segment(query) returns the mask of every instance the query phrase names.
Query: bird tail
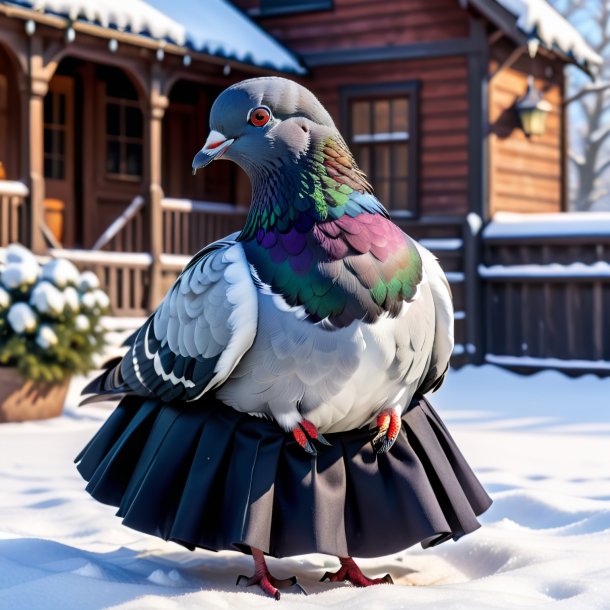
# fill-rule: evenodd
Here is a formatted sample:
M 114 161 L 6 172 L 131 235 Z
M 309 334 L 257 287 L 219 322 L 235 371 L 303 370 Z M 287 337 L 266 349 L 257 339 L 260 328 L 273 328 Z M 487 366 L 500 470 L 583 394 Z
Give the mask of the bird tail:
M 108 400 L 110 397 L 118 399 L 122 398 L 127 393 L 131 391 L 122 377 L 120 364 L 122 359 L 121 357 L 117 357 L 111 359 L 103 365 L 103 370 L 101 374 L 95 378 L 81 391 L 81 395 L 94 395 L 86 398 L 78 404 L 82 406 L 93 403 Z

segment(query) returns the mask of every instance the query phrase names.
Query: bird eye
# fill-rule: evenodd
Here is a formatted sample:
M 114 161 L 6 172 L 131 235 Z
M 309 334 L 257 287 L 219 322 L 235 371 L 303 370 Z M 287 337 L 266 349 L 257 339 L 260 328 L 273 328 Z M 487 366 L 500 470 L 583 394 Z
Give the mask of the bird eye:
M 250 110 L 248 114 L 248 122 L 256 127 L 261 127 L 267 124 L 271 117 L 271 113 L 269 108 L 265 106 L 260 106 Z

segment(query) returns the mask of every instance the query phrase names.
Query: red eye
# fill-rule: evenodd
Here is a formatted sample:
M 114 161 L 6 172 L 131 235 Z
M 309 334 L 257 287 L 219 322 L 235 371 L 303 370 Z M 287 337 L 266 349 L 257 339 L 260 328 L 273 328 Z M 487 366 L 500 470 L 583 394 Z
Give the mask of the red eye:
M 270 111 L 266 106 L 261 106 L 251 110 L 248 117 L 248 121 L 254 126 L 261 127 L 268 123 L 271 117 Z

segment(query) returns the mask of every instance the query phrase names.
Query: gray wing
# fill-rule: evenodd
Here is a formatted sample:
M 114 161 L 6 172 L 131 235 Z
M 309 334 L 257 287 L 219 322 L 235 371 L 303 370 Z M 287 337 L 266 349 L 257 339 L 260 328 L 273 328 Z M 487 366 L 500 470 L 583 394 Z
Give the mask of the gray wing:
M 157 310 L 140 329 L 128 352 L 114 369 L 109 371 L 94 390 L 100 393 L 129 392 L 145 396 L 154 396 L 165 401 L 178 400 L 194 401 L 207 391 L 223 383 L 253 343 L 257 330 L 258 307 L 256 290 L 241 243 L 230 240 L 224 240 L 210 245 L 195 256 L 176 281 Z

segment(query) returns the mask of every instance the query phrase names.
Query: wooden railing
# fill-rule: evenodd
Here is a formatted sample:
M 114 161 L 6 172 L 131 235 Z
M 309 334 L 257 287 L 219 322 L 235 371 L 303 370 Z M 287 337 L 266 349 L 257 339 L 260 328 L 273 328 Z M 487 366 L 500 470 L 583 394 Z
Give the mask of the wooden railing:
M 148 290 L 150 279 L 151 255 L 147 253 L 128 253 L 80 250 L 50 249 L 51 256 L 65 258 L 74 263 L 81 271 L 90 270 L 94 272 L 100 280 L 101 288 L 107 292 L 111 302 L 112 313 L 117 316 L 144 316 L 148 314 Z
M 192 255 L 204 246 L 243 228 L 247 210 L 238 208 L 230 204 L 205 202 L 166 198 L 162 200 L 163 216 L 163 250 L 164 254 Z
M 114 220 L 93 245 L 92 250 L 108 250 L 114 252 L 145 252 L 147 248 L 147 238 L 145 231 L 144 211 L 145 201 L 144 197 L 140 196 L 136 196 L 122 214 Z
M 6 181 L 0 181 L 0 247 L 4 247 L 11 243 L 18 242 L 27 244 L 27 214 L 26 201 L 29 194 L 28 188 L 22 182 Z
M 485 344 L 486 361 L 522 371 L 544 368 L 557 368 L 573 374 L 589 372 L 610 376 L 610 213 L 605 217 L 561 214 L 554 219 L 546 218 L 538 227 L 535 218 L 521 220 L 519 224 L 492 222 L 484 232 L 483 264 L 479 268 L 484 290 Z

